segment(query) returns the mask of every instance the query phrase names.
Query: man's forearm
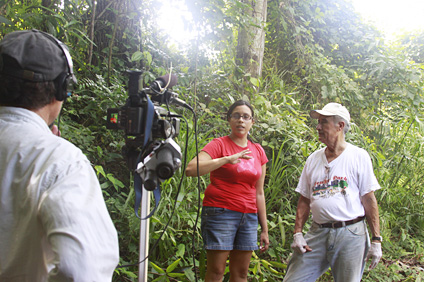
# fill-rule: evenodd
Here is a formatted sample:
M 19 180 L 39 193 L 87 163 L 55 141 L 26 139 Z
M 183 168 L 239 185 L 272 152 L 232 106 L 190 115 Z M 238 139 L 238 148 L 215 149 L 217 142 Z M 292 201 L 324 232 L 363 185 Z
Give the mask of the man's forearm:
M 310 209 L 310 200 L 303 196 L 300 196 L 298 203 L 296 215 L 295 227 L 294 228 L 294 233 L 302 232 L 303 227 L 305 223 L 309 217 Z
M 365 210 L 365 213 L 368 224 L 372 233 L 372 236 L 376 236 L 376 237 L 380 236 L 379 212 L 377 201 L 375 197 L 374 192 L 370 192 L 362 197 L 361 200 Z

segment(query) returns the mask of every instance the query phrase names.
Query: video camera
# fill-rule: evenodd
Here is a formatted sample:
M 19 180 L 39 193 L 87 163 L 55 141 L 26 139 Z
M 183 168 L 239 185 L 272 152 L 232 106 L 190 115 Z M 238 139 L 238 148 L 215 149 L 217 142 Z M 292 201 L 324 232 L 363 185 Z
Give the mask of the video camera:
M 178 94 L 169 91 L 168 88 L 174 86 L 177 80 L 176 76 L 168 75 L 163 76 L 157 79 L 147 88 L 139 90 L 139 83 L 141 72 L 135 71 L 128 71 L 129 75 L 129 95 L 124 106 L 120 108 L 107 109 L 107 128 L 124 130 L 126 136 L 125 145 L 123 148 L 123 154 L 126 159 L 129 169 L 138 173 L 143 181 L 146 190 L 153 191 L 161 181 L 170 178 L 181 165 L 181 150 L 179 145 L 172 139 L 178 136 L 180 129 L 180 121 L 179 116 L 159 106 L 161 103 L 167 106 L 171 103 L 191 109 L 186 103 L 177 98 Z

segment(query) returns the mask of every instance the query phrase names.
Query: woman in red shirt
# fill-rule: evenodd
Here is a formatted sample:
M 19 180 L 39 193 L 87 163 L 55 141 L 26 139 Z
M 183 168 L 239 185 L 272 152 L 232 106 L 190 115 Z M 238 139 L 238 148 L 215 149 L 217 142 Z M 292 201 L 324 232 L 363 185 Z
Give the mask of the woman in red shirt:
M 197 157 L 190 161 L 186 169 L 186 176 L 197 176 L 197 159 L 199 163 L 199 175 L 210 173 L 210 183 L 206 190 L 203 202 L 201 227 L 204 244 L 207 254 L 207 269 L 205 281 L 222 281 L 226 265 L 226 261 L 229 255 L 230 281 L 246 281 L 252 252 L 258 249 L 257 238 L 257 231 L 258 221 L 261 226 L 260 245 L 260 252 L 267 251 L 269 243 L 264 192 L 264 183 L 266 167 L 268 160 L 262 147 L 248 139 L 249 131 L 254 123 L 254 114 L 252 106 L 246 101 L 241 100 L 234 103 L 227 112 L 227 119 L 231 128 L 230 135 L 214 139 L 204 147 Z

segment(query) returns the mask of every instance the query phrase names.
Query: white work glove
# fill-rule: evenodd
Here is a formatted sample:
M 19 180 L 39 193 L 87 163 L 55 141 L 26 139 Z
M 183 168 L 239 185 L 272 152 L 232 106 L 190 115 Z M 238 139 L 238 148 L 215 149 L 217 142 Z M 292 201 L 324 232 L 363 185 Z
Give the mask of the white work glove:
M 382 256 L 382 254 L 381 243 L 372 242 L 371 245 L 371 246 L 366 257 L 366 261 L 369 261 L 367 260 L 371 259 L 371 263 L 369 267 L 369 269 L 371 269 L 375 268 Z
M 293 237 L 293 243 L 291 244 L 291 248 L 295 251 L 301 254 L 305 253 L 307 251 L 305 247 L 306 245 L 307 247 L 307 243 L 303 236 L 304 235 L 300 232 L 296 233 L 295 233 Z

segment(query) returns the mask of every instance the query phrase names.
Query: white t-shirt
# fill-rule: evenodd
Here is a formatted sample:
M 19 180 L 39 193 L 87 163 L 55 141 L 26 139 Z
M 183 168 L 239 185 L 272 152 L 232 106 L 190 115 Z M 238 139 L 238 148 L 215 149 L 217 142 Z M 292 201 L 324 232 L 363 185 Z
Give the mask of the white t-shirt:
M 324 152 L 325 148 L 316 151 L 309 156 L 304 167 L 297 187 L 295 191 L 299 193 L 310 200 L 310 206 L 312 214 L 312 219 L 316 222 L 321 224 L 336 221 L 345 221 L 354 219 L 365 215 L 364 207 L 361 202 L 361 196 L 381 188 L 374 174 L 370 157 L 366 151 L 358 147 L 348 143 L 341 155 L 329 163 L 328 162 Z
M 45 281 L 111 281 L 114 270 L 119 261 L 119 253 L 117 232 L 108 213 L 97 177 L 86 156 L 74 145 L 62 138 L 53 135 L 44 120 L 33 112 L 21 108 L 7 107 L 0 107 L 0 281 L 38 282 Z

